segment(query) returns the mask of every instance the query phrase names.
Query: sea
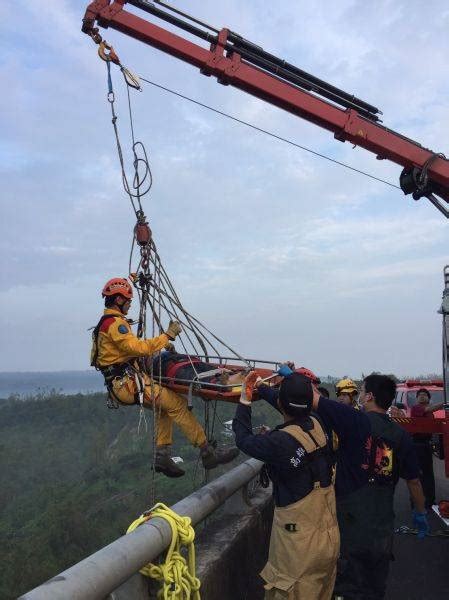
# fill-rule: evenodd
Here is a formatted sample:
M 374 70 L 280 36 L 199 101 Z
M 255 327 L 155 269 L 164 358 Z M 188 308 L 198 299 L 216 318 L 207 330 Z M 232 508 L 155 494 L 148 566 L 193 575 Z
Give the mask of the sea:
M 71 395 L 80 393 L 85 394 L 105 391 L 104 384 L 102 375 L 93 369 L 92 370 L 74 371 L 38 372 L 0 372 L 0 399 L 6 399 L 12 397 L 26 398 L 38 395 L 45 395 L 57 393 Z

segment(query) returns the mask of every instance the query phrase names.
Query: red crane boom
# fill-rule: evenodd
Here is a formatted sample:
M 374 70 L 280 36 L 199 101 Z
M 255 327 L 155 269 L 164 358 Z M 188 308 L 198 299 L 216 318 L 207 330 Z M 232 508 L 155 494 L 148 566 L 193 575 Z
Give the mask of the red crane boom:
M 334 133 L 335 138 L 362 147 L 375 154 L 378 159 L 387 159 L 403 167 L 399 184 L 406 195 L 412 193 L 415 200 L 425 196 L 449 219 L 449 161 L 444 156 L 425 148 L 418 143 L 382 125 L 379 116 L 381 112 L 373 106 L 317 78 L 273 55 L 226 28 L 218 30 L 157 0 L 153 3 L 146 0 L 95 0 L 87 8 L 81 29 L 99 43 L 101 38 L 95 25 L 112 28 L 199 68 L 202 74 L 216 77 L 219 82 L 225 85 L 231 85 L 313 123 Z M 205 48 L 140 17 L 124 9 L 125 4 L 130 4 L 187 32 L 196 36 L 209 43 L 209 47 Z

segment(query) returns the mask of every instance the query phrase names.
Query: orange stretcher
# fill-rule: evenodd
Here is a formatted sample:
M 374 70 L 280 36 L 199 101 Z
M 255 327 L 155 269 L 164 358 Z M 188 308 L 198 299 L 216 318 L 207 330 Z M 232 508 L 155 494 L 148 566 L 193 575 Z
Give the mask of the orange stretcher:
M 188 395 L 188 404 L 191 405 L 193 396 L 199 397 L 206 401 L 217 400 L 234 403 L 238 403 L 241 395 L 242 385 L 224 385 L 212 382 L 201 381 L 201 378 L 193 380 L 180 380 L 175 378 L 165 377 L 161 377 L 160 379 L 163 386 L 168 388 L 180 394 Z M 261 378 L 269 380 L 270 385 L 274 385 L 279 384 L 282 378 L 270 369 L 255 367 L 252 370 L 256 371 Z M 243 370 L 242 366 L 233 365 L 211 364 L 211 372 L 225 369 L 237 373 Z M 254 390 L 253 401 L 258 400 L 257 390 Z M 209 372 L 200 374 L 206 376 Z

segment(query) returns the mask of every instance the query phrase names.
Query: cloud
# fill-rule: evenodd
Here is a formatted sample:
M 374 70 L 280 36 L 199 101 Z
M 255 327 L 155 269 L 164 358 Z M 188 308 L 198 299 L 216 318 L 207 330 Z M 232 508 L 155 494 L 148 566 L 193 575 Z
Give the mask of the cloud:
M 244 352 L 279 358 L 290 354 L 328 372 L 369 370 L 372 365 L 403 372 L 438 370 L 440 358 L 434 309 L 441 294 L 441 268 L 447 260 L 447 225 L 425 199 L 417 203 L 395 190 L 146 85 L 142 93 L 131 93 L 136 136 L 146 143 L 154 177 L 153 190 L 142 200 L 164 263 L 186 307 Z M 2 46 L 0 72 L 4 85 L 0 103 L 0 169 L 2 176 L 0 239 L 1 266 L 0 299 L 9 324 L 2 341 L 8 349 L 3 369 L 85 368 L 89 341 L 84 332 L 102 310 L 98 291 L 109 276 L 127 273 L 134 214 L 122 186 L 107 94 L 106 70 L 91 40 L 79 32 L 84 5 L 68 0 L 37 3 L 8 1 L 1 5 Z M 227 26 L 298 66 L 382 108 L 386 124 L 442 152 L 449 136 L 448 82 L 443 74 L 449 41 L 444 34 L 449 15 L 443 0 L 432 2 L 432 12 L 438 19 L 429 19 L 429 4 L 382 1 L 373 5 L 347 0 L 316 5 L 244 3 L 231 0 L 221 6 L 191 1 L 188 11 L 219 27 Z M 132 70 L 286 138 L 397 184 L 400 168 L 357 148 L 336 142 L 329 133 L 229 86 L 223 87 L 191 67 L 109 29 L 103 32 Z M 126 93 L 118 70 L 113 70 L 118 124 L 128 174 L 132 167 L 131 140 Z M 426 356 L 417 358 L 404 331 L 410 323 L 420 323 Z M 46 327 L 22 322 L 30 297 Z M 39 355 L 22 355 L 25 339 L 39 345 Z M 395 348 L 394 353 L 381 350 L 380 332 Z M 13 25 L 18 10 L 22 16 L 19 32 Z M 363 351 L 353 339 L 370 339 Z M 348 326 L 354 337 L 343 344 Z

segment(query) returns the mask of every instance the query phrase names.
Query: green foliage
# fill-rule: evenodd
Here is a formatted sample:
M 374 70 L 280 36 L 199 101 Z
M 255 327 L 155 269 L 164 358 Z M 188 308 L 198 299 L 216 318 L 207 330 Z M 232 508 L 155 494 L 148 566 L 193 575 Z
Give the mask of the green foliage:
M 42 395 L 24 400 L 14 397 L 0 403 L 0 501 L 2 508 L 0 519 L 0 559 L 2 566 L 0 600 L 11 599 L 38 585 L 124 534 L 130 522 L 151 505 L 152 412 L 146 411 L 150 431 L 138 434 L 139 407 L 122 407 L 117 410 L 107 410 L 104 394 L 64 396 L 54 391 L 46 396 Z M 174 453 L 183 457 L 187 476 L 172 481 L 160 475 L 155 476 L 155 500 L 171 504 L 186 496 L 203 483 L 203 471 L 198 465 L 198 450 L 192 447 L 179 431 L 175 430 Z M 233 444 L 233 436 L 225 431 L 223 422 L 232 419 L 236 406 L 221 402 L 216 405 L 215 436 L 221 444 Z M 277 413 L 263 402 L 257 402 L 253 408 L 255 426 L 265 423 L 271 426 L 280 421 Z M 203 401 L 196 400 L 194 410 L 202 422 Z M 214 413 L 214 404 L 210 404 L 210 419 Z M 224 472 L 217 469 L 211 477 L 215 477 Z

